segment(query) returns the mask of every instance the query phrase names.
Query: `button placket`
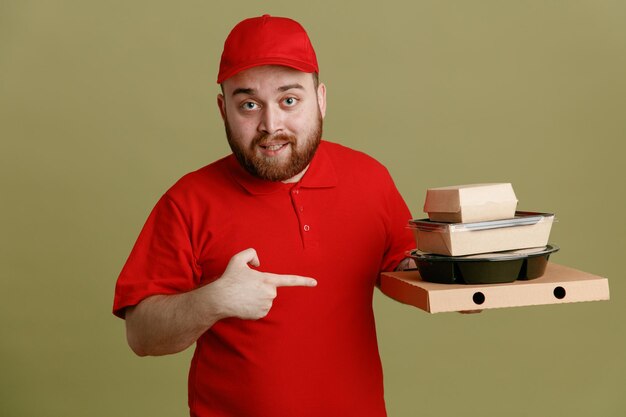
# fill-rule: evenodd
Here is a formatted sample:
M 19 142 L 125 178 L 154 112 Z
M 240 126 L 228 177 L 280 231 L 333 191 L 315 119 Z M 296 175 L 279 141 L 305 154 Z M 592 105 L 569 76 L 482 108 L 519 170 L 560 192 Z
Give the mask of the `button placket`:
M 298 188 L 291 189 L 291 197 L 293 206 L 299 223 L 300 229 L 300 233 L 303 244 L 305 247 L 307 243 L 311 238 L 311 232 L 312 228 L 304 207 L 303 199 L 303 195 L 302 191 Z

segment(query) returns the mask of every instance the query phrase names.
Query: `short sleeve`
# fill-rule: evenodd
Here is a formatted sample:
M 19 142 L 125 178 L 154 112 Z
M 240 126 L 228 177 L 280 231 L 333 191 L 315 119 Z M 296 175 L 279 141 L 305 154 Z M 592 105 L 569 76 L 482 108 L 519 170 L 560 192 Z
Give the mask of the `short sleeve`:
M 157 203 L 148 218 L 119 276 L 116 284 L 113 311 L 116 316 L 123 318 L 126 307 L 135 305 L 149 296 L 160 294 L 167 295 L 185 292 L 195 288 L 200 273 L 194 254 L 189 226 L 179 208 L 166 193 Z
M 397 189 L 390 175 L 385 190 L 387 218 L 387 232 L 386 249 L 381 266 L 381 272 L 388 271 L 393 271 L 406 256 L 406 252 L 415 247 L 415 242 L 412 231 L 408 227 L 411 214 L 407 205 Z

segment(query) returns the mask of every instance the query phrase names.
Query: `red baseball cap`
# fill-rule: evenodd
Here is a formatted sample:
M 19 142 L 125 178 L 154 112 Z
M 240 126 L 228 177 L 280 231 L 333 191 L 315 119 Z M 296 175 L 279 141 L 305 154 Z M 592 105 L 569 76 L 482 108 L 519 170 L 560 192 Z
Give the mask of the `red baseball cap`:
M 243 20 L 234 27 L 225 41 L 220 63 L 217 83 L 221 83 L 239 72 L 256 66 L 267 65 L 280 65 L 290 67 L 306 73 L 319 72 L 315 51 L 305 30 L 298 22 L 288 18 L 266 15 Z

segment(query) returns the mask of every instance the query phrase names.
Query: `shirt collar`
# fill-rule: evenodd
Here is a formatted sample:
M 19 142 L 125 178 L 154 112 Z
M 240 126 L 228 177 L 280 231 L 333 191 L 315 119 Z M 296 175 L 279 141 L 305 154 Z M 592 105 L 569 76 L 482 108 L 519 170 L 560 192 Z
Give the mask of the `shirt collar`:
M 333 163 L 328 154 L 326 142 L 322 140 L 306 172 L 297 185 L 308 188 L 325 188 L 337 186 L 337 174 Z M 239 164 L 234 155 L 231 154 L 228 158 L 228 162 L 229 172 L 235 181 L 251 194 L 256 195 L 269 194 L 277 192 L 286 188 L 291 188 L 297 184 L 287 184 L 280 182 L 263 180 L 254 176 L 249 173 Z

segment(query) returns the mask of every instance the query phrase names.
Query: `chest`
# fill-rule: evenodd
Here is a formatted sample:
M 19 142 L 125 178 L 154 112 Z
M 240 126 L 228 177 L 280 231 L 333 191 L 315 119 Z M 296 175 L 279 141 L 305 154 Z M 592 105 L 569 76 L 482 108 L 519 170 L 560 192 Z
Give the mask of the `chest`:
M 267 272 L 322 276 L 333 271 L 344 276 L 375 277 L 384 252 L 386 234 L 384 208 L 384 203 L 364 193 L 344 192 L 341 187 L 315 188 L 294 187 L 267 195 L 241 195 L 234 198 L 225 197 L 207 207 L 198 223 L 199 227 L 192 239 L 203 274 L 202 281 L 221 275 L 231 257 L 242 250 L 252 247 L 257 251 L 261 264 L 259 269 Z

